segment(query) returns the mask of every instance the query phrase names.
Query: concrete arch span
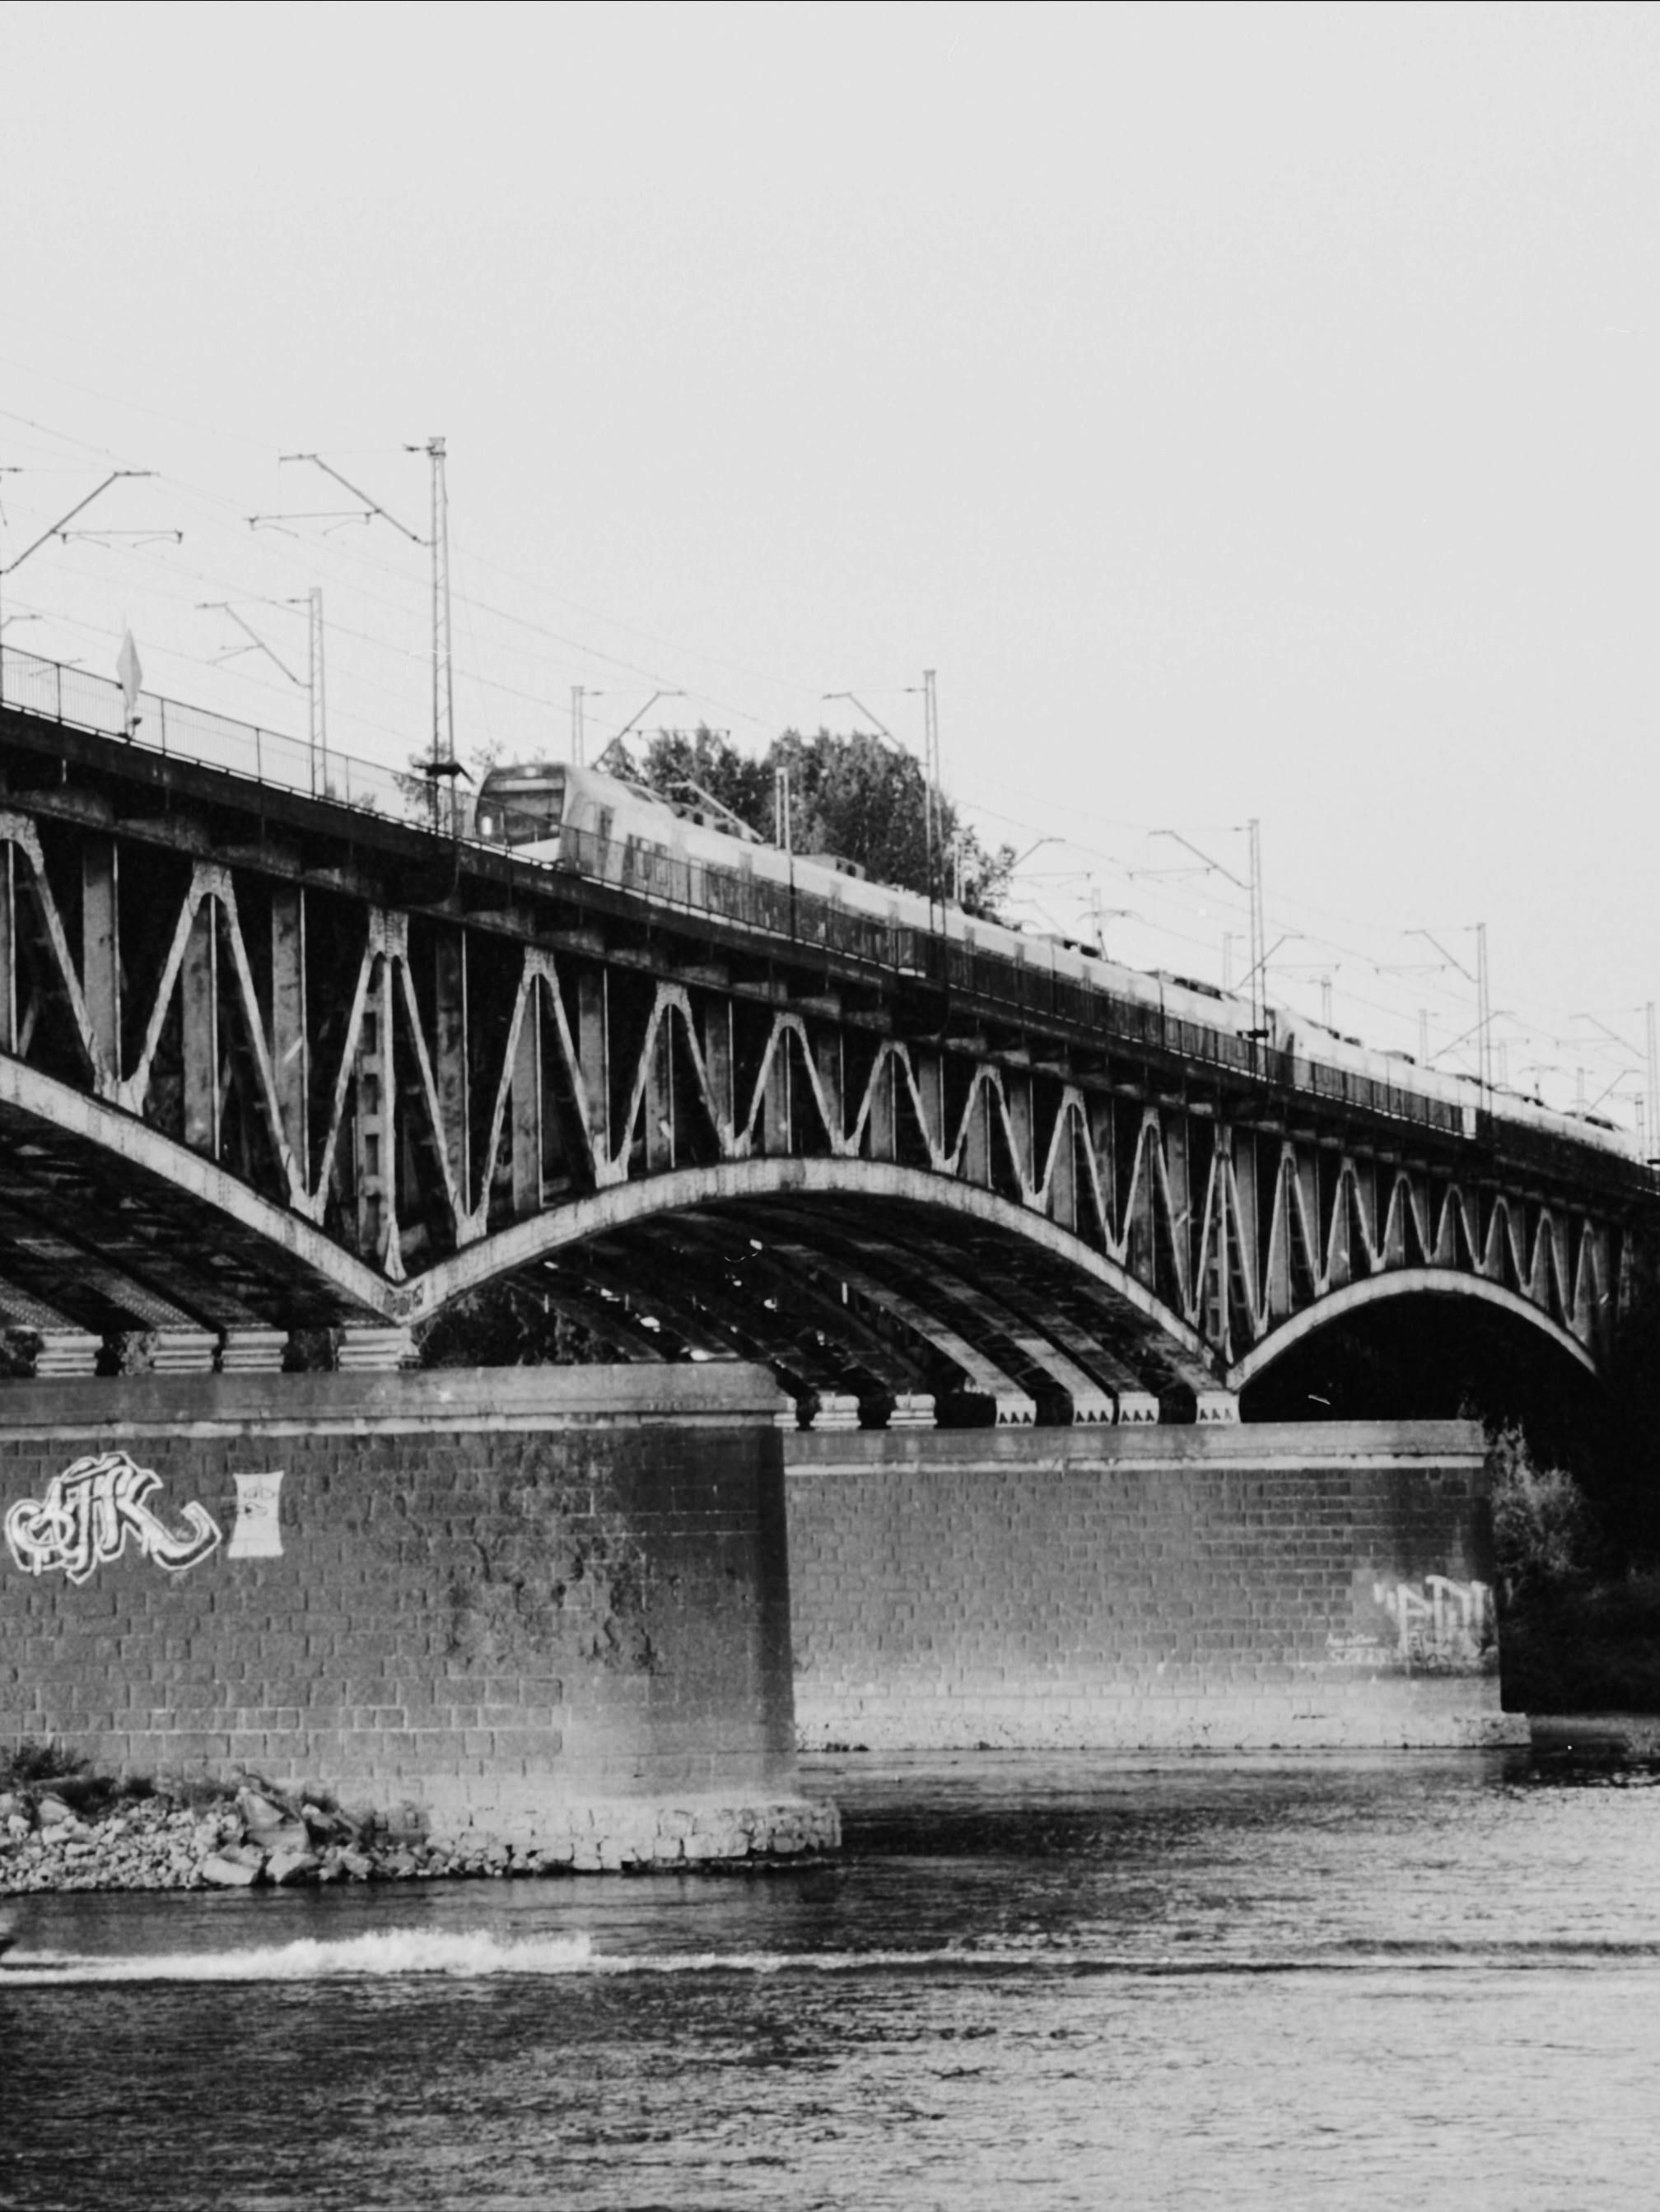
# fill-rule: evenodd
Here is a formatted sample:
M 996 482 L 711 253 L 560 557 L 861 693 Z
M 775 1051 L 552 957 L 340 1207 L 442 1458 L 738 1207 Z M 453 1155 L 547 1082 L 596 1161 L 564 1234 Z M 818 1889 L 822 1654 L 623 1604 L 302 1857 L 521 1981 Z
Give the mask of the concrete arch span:
M 1000 1419 L 1154 1419 L 1160 1399 L 1220 1397 L 1220 1388 L 1201 1340 L 1143 1285 L 1072 1234 L 997 1194 L 903 1165 L 848 1159 L 764 1158 L 675 1171 L 575 1199 L 444 1260 L 399 1294 L 400 1316 L 414 1323 L 440 1316 L 471 1291 L 530 1269 L 553 1299 L 630 1358 L 721 1352 L 766 1361 L 794 1394 L 857 1401 L 921 1395 L 994 1403 Z

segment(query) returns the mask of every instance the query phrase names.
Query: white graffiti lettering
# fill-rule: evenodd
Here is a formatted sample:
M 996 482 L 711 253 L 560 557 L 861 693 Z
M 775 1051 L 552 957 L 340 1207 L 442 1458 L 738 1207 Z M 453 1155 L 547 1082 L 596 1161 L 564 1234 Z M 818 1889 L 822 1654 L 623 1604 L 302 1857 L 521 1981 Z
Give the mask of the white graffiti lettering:
M 120 1559 L 131 1536 L 141 1554 L 170 1572 L 181 1572 L 209 1556 L 221 1543 L 221 1530 L 206 1510 L 194 1502 L 181 1508 L 187 1534 L 171 1529 L 145 1503 L 161 1486 L 161 1477 L 119 1450 L 82 1458 L 50 1481 L 44 1498 L 19 1500 L 7 1513 L 4 1527 L 7 1544 L 16 1567 L 36 1577 L 61 1570 L 76 1586 L 85 1583 L 98 1566 Z
M 1395 1623 L 1400 1657 L 1422 1663 L 1442 1666 L 1477 1663 L 1493 1641 L 1495 1628 L 1492 1587 L 1479 1580 L 1459 1582 L 1438 1575 L 1427 1575 L 1420 1583 L 1374 1583 L 1373 1599 Z

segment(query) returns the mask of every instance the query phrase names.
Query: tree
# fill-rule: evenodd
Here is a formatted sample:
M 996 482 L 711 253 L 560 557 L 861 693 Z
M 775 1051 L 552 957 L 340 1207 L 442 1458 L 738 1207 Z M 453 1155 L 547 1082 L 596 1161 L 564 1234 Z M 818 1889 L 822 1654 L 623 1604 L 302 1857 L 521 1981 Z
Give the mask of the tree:
M 533 1268 L 522 1273 L 493 1279 L 453 1302 L 420 1330 L 418 1340 L 418 1363 L 423 1367 L 571 1364 L 595 1364 L 614 1356 L 586 1329 L 567 1317 L 538 1282 Z
M 642 763 L 636 767 L 620 747 L 626 771 L 651 788 L 678 802 L 706 793 L 764 838 L 771 836 L 773 828 L 774 773 L 769 758 L 752 759 L 741 753 L 723 733 L 701 725 L 693 732 L 661 730 L 648 742 Z
M 800 854 L 831 854 L 862 866 L 874 880 L 926 895 L 931 890 L 928 795 L 921 765 L 913 756 L 863 732 L 843 736 L 822 728 L 810 738 L 787 729 L 758 761 L 743 755 L 724 734 L 700 726 L 694 732 L 660 732 L 648 742 L 639 763 L 624 755 L 624 771 L 668 798 L 684 800 L 694 787 L 712 797 L 768 840 L 775 834 L 777 778 L 788 774 L 792 846 Z M 966 911 L 994 919 L 1006 890 L 1016 855 L 1007 844 L 991 851 L 964 824 L 953 803 L 938 790 L 933 795 L 933 885 L 937 893 L 957 886 Z

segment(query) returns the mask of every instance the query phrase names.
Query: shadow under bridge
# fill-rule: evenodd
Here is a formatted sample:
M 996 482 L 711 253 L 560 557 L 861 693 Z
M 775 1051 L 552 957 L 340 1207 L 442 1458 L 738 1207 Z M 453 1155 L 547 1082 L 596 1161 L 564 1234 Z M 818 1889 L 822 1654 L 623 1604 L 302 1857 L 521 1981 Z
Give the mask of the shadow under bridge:
M 764 1362 L 813 1425 L 1063 1424 L 1236 1418 L 1196 1334 L 1130 1275 L 1074 1236 L 996 1194 L 892 1164 L 768 1158 L 678 1170 L 570 1201 L 441 1261 L 405 1291 L 409 1321 L 457 1316 L 467 1294 L 507 1281 L 524 1286 L 592 1334 L 611 1355 L 629 1360 L 735 1357 Z

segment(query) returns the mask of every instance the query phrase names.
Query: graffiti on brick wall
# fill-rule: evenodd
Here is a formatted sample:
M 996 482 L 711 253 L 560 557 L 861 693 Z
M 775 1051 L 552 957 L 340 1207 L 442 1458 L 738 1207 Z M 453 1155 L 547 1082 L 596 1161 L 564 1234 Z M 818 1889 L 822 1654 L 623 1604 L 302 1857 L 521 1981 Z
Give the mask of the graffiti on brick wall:
M 236 1492 L 237 1517 L 227 1552 L 228 1559 L 281 1556 L 280 1498 L 283 1469 L 266 1472 L 234 1474 Z
M 1327 1660 L 1341 1664 L 1455 1674 L 1483 1671 L 1493 1664 L 1496 1648 L 1496 1622 L 1492 1587 L 1481 1580 L 1463 1581 L 1433 1574 L 1414 1580 L 1374 1580 L 1370 1596 L 1389 1626 L 1385 1632 L 1328 1637 Z
M 119 1450 L 81 1458 L 49 1482 L 44 1498 L 20 1500 L 8 1510 L 4 1525 L 6 1542 L 17 1568 L 36 1577 L 61 1571 L 73 1585 L 84 1584 L 99 1566 L 120 1559 L 131 1540 L 140 1554 L 170 1572 L 182 1572 L 207 1558 L 222 1542 L 220 1528 L 204 1507 L 193 1502 L 179 1509 L 185 1532 L 170 1527 L 148 1503 L 161 1486 L 161 1477 Z
M 1492 1588 L 1480 1580 L 1461 1582 L 1437 1575 L 1427 1575 L 1420 1582 L 1375 1583 L 1373 1598 L 1395 1622 L 1399 1656 L 1416 1664 L 1452 1669 L 1477 1665 L 1495 1638 Z

